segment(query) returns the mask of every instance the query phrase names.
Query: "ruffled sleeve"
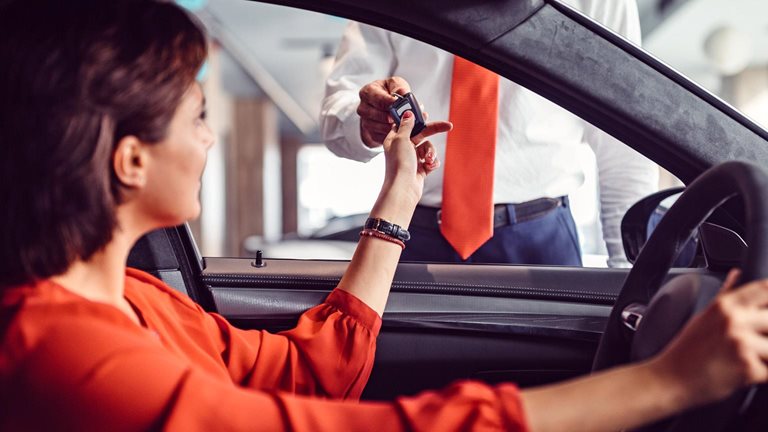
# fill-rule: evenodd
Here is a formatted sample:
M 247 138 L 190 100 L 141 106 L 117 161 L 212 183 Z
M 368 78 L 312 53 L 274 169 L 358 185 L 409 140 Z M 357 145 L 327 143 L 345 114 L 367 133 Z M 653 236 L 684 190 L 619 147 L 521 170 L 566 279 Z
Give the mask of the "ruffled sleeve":
M 222 316 L 202 310 L 198 305 L 149 274 L 130 269 L 127 276 L 126 296 L 142 316 L 148 328 L 156 331 L 169 348 L 187 358 L 189 362 L 216 375 L 226 374 L 233 383 L 253 389 L 336 398 L 359 399 L 370 374 L 374 359 L 376 338 L 381 326 L 381 319 L 376 312 L 350 293 L 336 288 L 323 303 L 302 314 L 295 328 L 277 334 L 256 330 L 244 330 L 234 327 Z
M 295 328 L 276 334 L 260 331 L 243 331 L 234 328 L 217 315 L 216 320 L 224 338 L 228 341 L 228 367 L 236 381 L 251 388 L 280 390 L 298 394 L 357 399 L 359 398 L 369 377 L 374 360 L 376 339 L 381 326 L 381 319 L 378 314 L 354 296 L 338 288 L 330 294 L 324 303 L 309 310 L 301 316 Z

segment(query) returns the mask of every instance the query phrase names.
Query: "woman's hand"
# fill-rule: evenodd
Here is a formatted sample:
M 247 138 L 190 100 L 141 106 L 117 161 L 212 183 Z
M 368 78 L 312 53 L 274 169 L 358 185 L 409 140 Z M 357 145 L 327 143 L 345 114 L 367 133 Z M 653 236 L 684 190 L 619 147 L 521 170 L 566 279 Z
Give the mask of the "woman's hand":
M 422 194 L 425 176 L 440 166 L 440 161 L 434 146 L 427 138 L 435 134 L 449 131 L 452 127 L 452 123 L 444 121 L 429 122 L 422 131 L 411 139 L 410 135 L 414 125 L 414 116 L 409 110 L 403 114 L 399 129 L 395 124 L 383 143 L 386 162 L 385 180 L 383 189 L 388 191 L 394 188 L 412 200 L 414 206 L 419 200 Z
M 734 271 L 729 274 L 717 299 L 703 312 L 694 318 L 661 354 L 646 362 L 626 365 L 567 382 L 523 390 L 523 402 L 531 431 L 570 431 L 619 430 L 632 429 L 676 414 L 691 407 L 724 398 L 742 386 L 767 381 L 768 338 L 764 335 L 768 330 L 768 280 L 749 283 L 737 289 L 733 289 L 739 273 Z
M 380 193 L 370 213 L 371 217 L 383 219 L 407 229 L 415 207 L 421 196 L 425 176 L 440 165 L 433 145 L 424 139 L 433 134 L 450 130 L 452 126 L 449 122 L 430 122 L 422 132 L 411 140 L 410 135 L 414 125 L 414 115 L 409 111 L 403 116 L 399 129 L 394 125 L 383 143 L 386 162 L 385 180 Z M 400 246 L 392 242 L 370 237 L 362 238 L 347 270 L 339 283 L 338 288 L 350 292 L 381 315 L 384 310 L 401 250 Z
M 672 386 L 677 386 L 681 399 L 696 405 L 722 399 L 743 386 L 768 381 L 768 339 L 766 335 L 768 328 L 768 280 L 755 281 L 738 288 L 733 288 L 740 273 L 734 269 L 729 274 L 716 300 L 703 312 L 694 318 L 660 355 L 649 364 L 658 372 L 664 374 Z

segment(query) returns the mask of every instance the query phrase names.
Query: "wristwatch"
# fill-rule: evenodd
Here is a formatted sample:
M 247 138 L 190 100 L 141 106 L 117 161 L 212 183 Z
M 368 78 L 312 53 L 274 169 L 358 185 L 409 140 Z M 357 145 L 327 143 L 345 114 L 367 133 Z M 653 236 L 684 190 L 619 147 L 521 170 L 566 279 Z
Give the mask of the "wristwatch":
M 364 229 L 368 229 L 376 231 L 404 242 L 410 240 L 410 233 L 405 229 L 397 225 L 380 218 L 373 218 L 369 217 L 365 222 Z

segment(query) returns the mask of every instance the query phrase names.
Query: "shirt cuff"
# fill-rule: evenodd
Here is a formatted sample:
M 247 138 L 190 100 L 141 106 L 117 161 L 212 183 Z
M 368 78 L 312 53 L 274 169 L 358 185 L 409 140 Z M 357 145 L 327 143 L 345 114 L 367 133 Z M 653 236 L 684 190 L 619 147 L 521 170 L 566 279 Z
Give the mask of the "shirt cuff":
M 519 389 L 515 384 L 500 384 L 495 388 L 498 395 L 505 424 L 506 430 L 525 432 L 529 431 L 528 424 Z
M 334 289 L 326 299 L 325 303 L 337 309 L 343 313 L 351 317 L 370 330 L 374 335 L 378 335 L 382 324 L 382 319 L 375 311 L 362 301 L 349 292 L 339 289 Z

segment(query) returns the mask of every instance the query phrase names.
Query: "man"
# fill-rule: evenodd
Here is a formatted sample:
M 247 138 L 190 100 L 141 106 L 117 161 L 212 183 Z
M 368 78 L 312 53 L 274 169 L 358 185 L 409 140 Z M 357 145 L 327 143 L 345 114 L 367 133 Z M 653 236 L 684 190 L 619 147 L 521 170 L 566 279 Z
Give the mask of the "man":
M 396 99 L 393 93 L 404 94 L 412 90 L 433 118 L 448 119 L 455 124 L 451 133 L 431 140 L 444 163 L 444 169 L 427 178 L 423 196 L 410 225 L 412 238 L 403 254 L 402 260 L 581 265 L 581 251 L 567 196 L 584 182 L 584 171 L 573 158 L 586 141 L 595 152 L 598 168 L 603 234 L 612 267 L 626 264 L 620 237 L 620 221 L 626 209 L 640 198 L 656 190 L 658 182 L 657 166 L 618 141 L 534 93 L 451 54 L 403 36 L 353 22 L 345 31 L 327 86 L 321 114 L 321 131 L 327 147 L 339 156 L 365 162 L 381 153 L 381 144 L 393 121 L 387 109 Z M 635 0 L 572 0 L 568 3 L 639 45 L 641 32 Z

